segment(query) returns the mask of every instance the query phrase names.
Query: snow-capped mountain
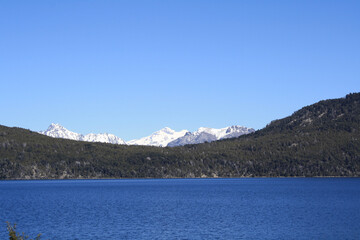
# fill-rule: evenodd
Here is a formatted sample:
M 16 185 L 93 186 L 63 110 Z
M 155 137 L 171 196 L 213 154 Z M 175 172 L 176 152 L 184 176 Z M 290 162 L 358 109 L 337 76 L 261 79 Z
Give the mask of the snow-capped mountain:
M 126 142 L 120 138 L 112 134 L 105 133 L 99 134 L 98 134 L 91 133 L 86 135 L 81 139 L 82 141 L 93 142 L 111 143 L 114 144 L 126 144 Z
M 217 140 L 216 136 L 206 132 L 200 132 L 196 134 L 194 133 L 189 132 L 182 137 L 181 137 L 167 144 L 169 145 L 166 146 L 173 147 L 178 146 L 182 146 L 188 144 L 192 144 L 208 142 L 216 141 Z
M 249 128 L 241 126 L 235 125 L 236 126 L 232 126 L 218 129 L 212 128 L 207 128 L 201 127 L 193 134 L 199 134 L 203 132 L 205 132 L 214 135 L 217 139 L 215 140 L 218 140 L 228 138 L 237 137 L 242 135 L 251 133 L 255 131 L 253 128 Z
M 47 130 L 39 132 L 39 133 L 56 138 L 62 138 L 76 140 L 80 141 L 95 142 L 118 144 L 137 145 L 168 147 L 180 146 L 188 144 L 197 144 L 206 142 L 210 142 L 222 139 L 241 136 L 242 135 L 254 132 L 254 129 L 240 126 L 234 126 L 218 129 L 201 127 L 193 133 L 186 130 L 178 131 L 178 132 L 167 127 L 155 132 L 149 136 L 138 139 L 136 139 L 126 142 L 120 138 L 112 134 L 105 133 L 101 134 L 96 134 L 92 133 L 84 135 L 70 131 L 59 124 L 54 124 L 54 123 L 49 126 Z
M 159 146 L 164 147 L 168 145 L 168 143 L 173 141 L 179 138 L 184 136 L 189 131 L 185 130 L 184 130 L 177 132 L 168 127 L 166 127 L 162 129 L 156 132 L 155 132 L 149 136 L 138 139 L 132 140 L 127 142 L 128 145 L 140 145 Z
M 48 128 L 46 131 L 40 131 L 41 134 L 56 138 L 62 138 L 74 140 L 80 140 L 82 137 L 82 135 L 68 130 L 59 124 L 56 124 L 52 123 Z
M 59 124 L 56 124 L 52 123 L 48 128 L 46 131 L 40 131 L 39 133 L 52 137 L 57 138 L 62 138 L 80 141 L 95 142 L 109 143 L 116 144 L 127 144 L 122 139 L 112 134 L 105 133 L 101 134 L 95 134 L 91 133 L 86 135 L 84 135 L 70 131 Z
M 251 133 L 255 131 L 253 128 L 249 128 L 241 126 L 233 126 L 229 127 L 219 129 L 200 127 L 198 130 L 192 133 L 189 132 L 185 135 L 169 143 L 167 146 L 172 147 L 176 146 L 180 146 L 188 144 L 197 144 L 206 142 L 210 142 L 218 140 L 223 139 L 241 136 L 242 135 Z

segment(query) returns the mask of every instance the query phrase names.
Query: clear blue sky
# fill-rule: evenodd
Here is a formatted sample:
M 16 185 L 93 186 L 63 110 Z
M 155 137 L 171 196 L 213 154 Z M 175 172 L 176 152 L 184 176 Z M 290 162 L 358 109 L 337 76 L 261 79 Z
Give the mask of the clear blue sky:
M 302 107 L 324 99 L 344 97 L 348 92 L 360 92 L 360 1 L 253 1 L 226 1 L 196 0 L 166 1 L 117 1 L 69 1 L 65 0 L 53 1 L 12 1 L 0 0 L 0 101 L 1 105 L 0 124 L 8 126 L 16 126 L 38 131 L 46 129 L 51 122 L 59 123 L 73 131 L 85 134 L 107 132 L 112 133 L 126 140 L 142 137 L 167 126 L 176 130 L 187 129 L 192 131 L 201 126 L 219 128 L 231 125 L 242 125 L 257 129 L 265 127 L 271 120 L 285 117 Z

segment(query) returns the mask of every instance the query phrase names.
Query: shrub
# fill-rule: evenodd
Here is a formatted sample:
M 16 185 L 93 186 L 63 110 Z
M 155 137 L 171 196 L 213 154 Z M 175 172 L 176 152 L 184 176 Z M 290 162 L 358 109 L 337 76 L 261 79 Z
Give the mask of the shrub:
M 29 237 L 23 233 L 20 234 L 16 232 L 16 224 L 15 224 L 12 226 L 8 221 L 7 223 L 7 229 L 9 233 L 9 240 L 40 240 L 40 238 L 41 234 L 39 234 L 33 239 L 29 239 Z

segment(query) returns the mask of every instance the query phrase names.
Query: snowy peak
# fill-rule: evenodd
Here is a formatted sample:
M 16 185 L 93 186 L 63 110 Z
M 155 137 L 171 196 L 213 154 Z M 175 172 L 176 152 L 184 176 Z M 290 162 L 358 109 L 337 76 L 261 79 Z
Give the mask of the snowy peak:
M 98 134 L 91 133 L 86 135 L 81 139 L 82 141 L 93 142 L 111 143 L 114 144 L 126 144 L 126 142 L 120 138 L 112 134 L 105 133 L 99 134 Z
M 42 131 L 38 133 L 40 133 L 51 137 L 58 138 L 62 138 L 74 140 L 79 140 L 83 137 L 82 135 L 68 130 L 59 124 L 56 124 L 52 123 L 48 128 L 46 131 Z
M 255 131 L 254 129 L 235 125 L 236 126 L 227 127 L 219 129 L 203 127 L 200 127 L 199 129 L 192 133 L 188 133 L 184 136 L 177 139 L 169 143 L 168 146 L 172 147 L 175 146 L 179 146 L 189 144 L 197 144 L 206 142 L 210 142 L 218 140 L 227 138 L 238 137 L 242 135 L 251 133 Z
M 127 144 L 123 140 L 116 136 L 112 134 L 102 133 L 104 134 L 97 134 L 91 133 L 84 136 L 84 135 L 70 131 L 59 124 L 56 124 L 52 123 L 48 128 L 46 131 L 42 131 L 38 133 L 42 133 L 41 134 L 56 138 L 61 138 L 75 140 L 79 141 L 96 142 L 108 143 L 117 144 Z
M 234 137 L 238 137 L 242 135 L 251 133 L 256 131 L 252 128 L 248 128 L 243 126 L 239 126 L 235 125 L 236 126 L 230 126 L 232 127 L 225 128 L 225 130 L 221 132 L 221 136 L 220 139 L 230 138 Z
M 176 131 L 168 127 L 166 127 L 154 133 L 155 134 L 169 134 L 171 135 L 175 133 Z
M 182 146 L 188 144 L 196 144 L 200 143 L 216 141 L 217 140 L 216 136 L 211 134 L 204 131 L 200 132 L 195 132 L 193 133 L 189 132 L 185 135 L 167 144 L 168 147 Z
M 201 127 L 196 131 L 195 130 L 194 134 L 197 135 L 204 132 L 215 136 L 217 139 L 217 140 L 225 138 L 236 137 L 241 135 L 250 133 L 255 131 L 254 129 L 236 125 L 232 126 L 218 129 L 213 128 Z
M 51 123 L 47 130 L 48 131 L 54 130 L 57 129 L 64 129 L 62 130 L 66 129 L 59 124 L 57 123 Z
M 201 127 L 196 131 L 195 130 L 194 135 L 196 133 L 200 134 L 198 133 L 205 132 L 212 132 L 210 131 L 214 129 L 213 128 Z
M 149 136 L 138 139 L 132 140 L 127 142 L 128 145 L 142 145 L 159 146 L 163 147 L 167 146 L 169 142 L 174 141 L 174 140 L 183 136 L 189 131 L 185 130 L 184 130 L 177 132 L 169 127 L 165 127 L 165 128 L 155 132 Z

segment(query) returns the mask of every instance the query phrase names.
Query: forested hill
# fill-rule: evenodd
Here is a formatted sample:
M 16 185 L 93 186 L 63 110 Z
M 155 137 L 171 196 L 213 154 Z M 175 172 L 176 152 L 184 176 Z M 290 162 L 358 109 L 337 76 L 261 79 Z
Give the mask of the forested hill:
M 360 92 L 355 94 L 349 94 L 344 98 L 321 101 L 315 104 L 303 108 L 297 111 L 292 115 L 283 119 L 272 121 L 266 128 L 261 131 L 264 134 L 287 131 L 298 131 L 296 132 L 313 131 L 336 130 L 354 132 L 359 130 L 360 121 Z
M 267 127 L 252 134 L 236 138 L 201 144 L 169 148 L 119 145 L 83 142 L 52 138 L 19 128 L 11 128 L 0 125 L 0 179 L 27 179 L 88 178 L 158 178 L 181 177 L 242 177 L 265 176 L 360 176 L 360 93 L 348 94 L 345 98 L 321 101 L 315 104 L 303 108 L 292 115 L 283 119 L 273 121 Z

